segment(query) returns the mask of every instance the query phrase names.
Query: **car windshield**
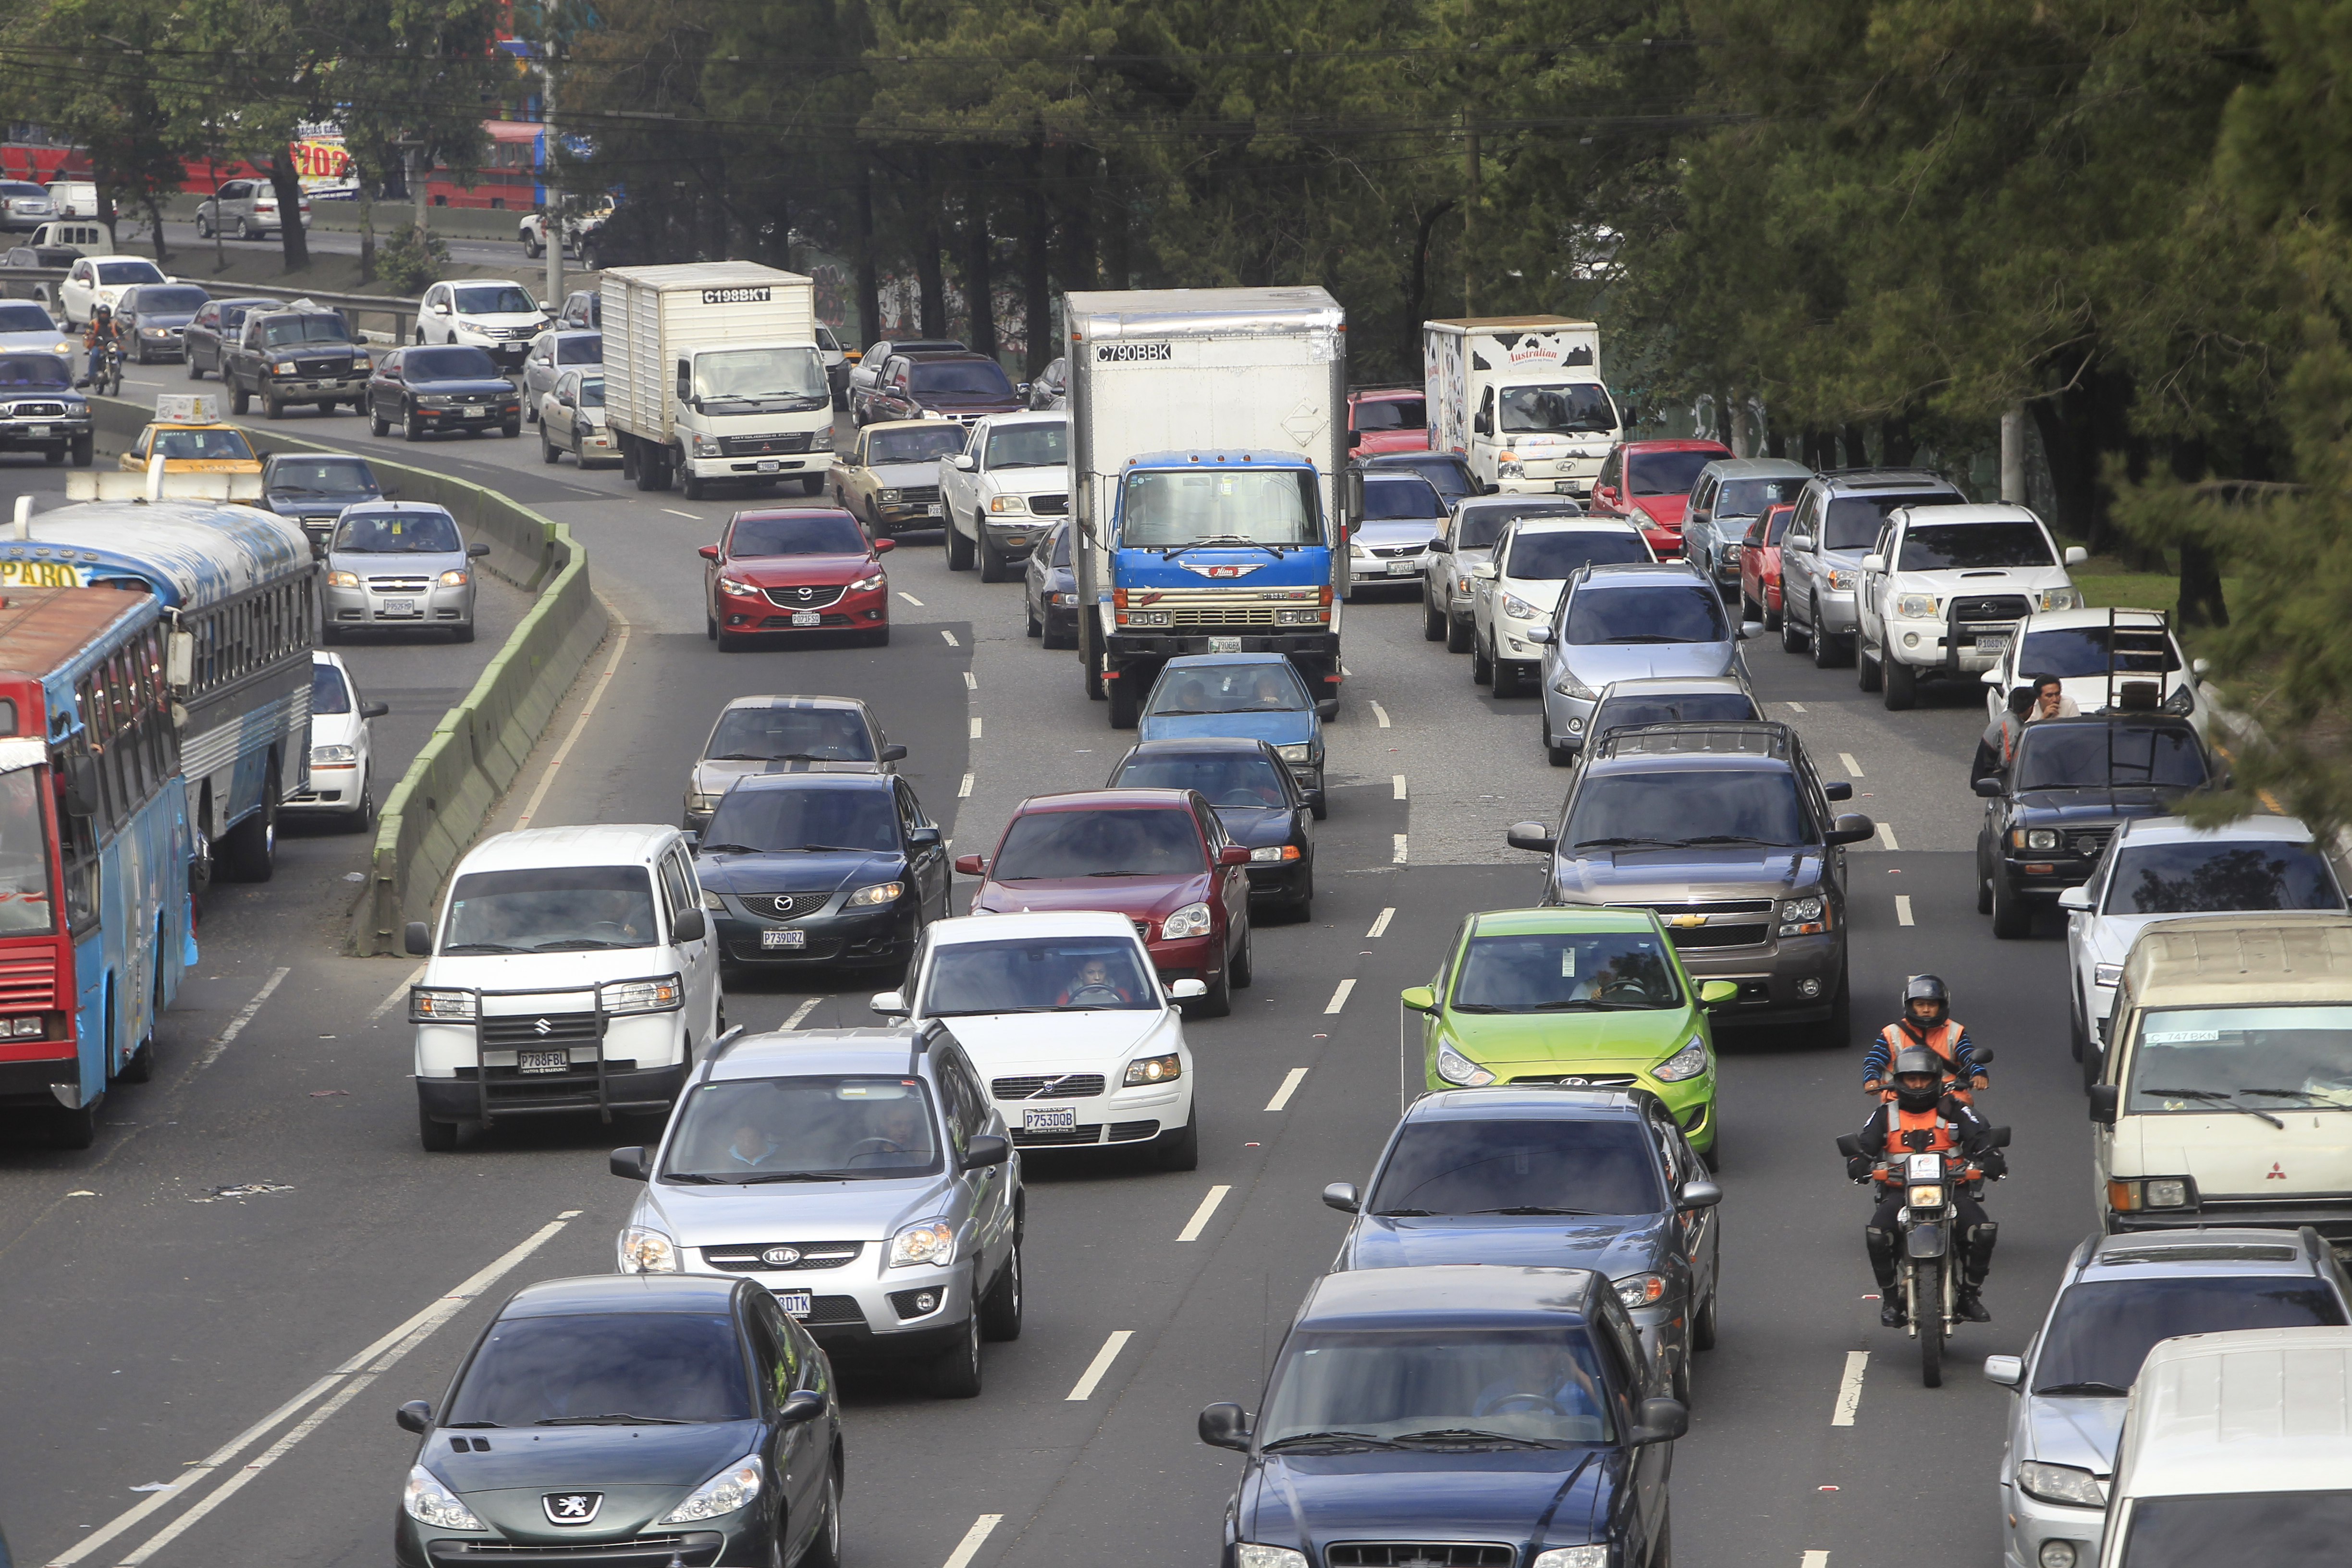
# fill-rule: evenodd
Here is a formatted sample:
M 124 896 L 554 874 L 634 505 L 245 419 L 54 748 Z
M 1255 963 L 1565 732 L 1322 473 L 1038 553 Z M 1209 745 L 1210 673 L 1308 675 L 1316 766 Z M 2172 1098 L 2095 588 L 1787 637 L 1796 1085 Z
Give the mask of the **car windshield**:
M 1402 458 L 1381 457 L 1369 465 L 1370 471 L 1408 470 L 1423 479 L 1434 488 L 1448 506 L 1465 496 L 1478 492 L 1478 489 L 1460 458 L 1444 454 L 1415 455 Z
M 728 539 L 725 553 L 733 558 L 823 554 L 865 554 L 868 549 L 868 541 L 856 520 L 844 512 L 807 510 L 793 512 L 738 514 Z
M 1056 422 L 1046 424 L 1024 424 L 992 430 L 987 446 L 985 467 L 990 469 L 1051 467 L 1063 466 L 1066 461 L 1066 424 Z
M 1355 428 L 1365 431 L 1416 430 L 1426 428 L 1425 400 L 1422 397 L 1368 397 L 1354 403 L 1352 410 L 1352 422 Z
M 1649 1215 L 1665 1212 L 1665 1194 L 1657 1170 L 1658 1156 L 1641 1126 L 1631 1120 L 1506 1120 L 1477 1121 L 1436 1119 L 1406 1122 L 1382 1166 L 1364 1212 L 1378 1215 L 1409 1217 L 1572 1211 L 1591 1215 Z
M 1609 433 L 1618 428 L 1618 416 L 1604 387 L 1598 383 L 1581 382 L 1511 386 L 1499 394 L 1499 434 L 1538 434 Z
M 1583 565 L 1647 563 L 1654 558 L 1643 537 L 1634 530 L 1620 528 L 1604 530 L 1523 531 L 1514 538 L 1504 575 L 1516 580 L 1563 581 Z
M 2247 1330 L 2338 1325 L 2346 1321 L 2331 1292 L 2315 1279 L 2276 1276 L 2190 1277 L 2095 1280 L 2077 1284 L 2062 1295 L 2039 1346 L 2033 1377 L 2033 1393 L 2075 1392 L 2120 1397 L 2129 1391 L 2149 1350 L 2161 1341 L 2178 1336 Z
M 557 363 L 561 365 L 598 364 L 602 363 L 602 332 L 583 332 L 559 336 L 555 344 Z
M 1683 993 L 1658 939 L 1649 931 L 1605 931 L 1598 932 L 1543 932 L 1473 936 L 1454 981 L 1451 1004 L 1454 1010 L 1481 1013 L 1533 1013 L 1663 1008 L 1680 1005 Z
M 131 285 L 165 282 L 165 277 L 153 263 L 144 260 L 131 259 L 101 261 L 96 264 L 97 280 L 100 285 Z
M 1606 700 L 1598 706 L 1589 724 L 1589 733 L 1597 736 L 1612 728 L 1674 722 L 1740 722 L 1759 721 L 1763 717 L 1748 696 L 1739 692 L 1711 692 L 1677 695 L 1622 697 Z
M 49 931 L 53 925 L 53 907 L 48 869 L 48 834 L 42 809 L 40 778 L 34 767 L 23 767 L 0 774 L 0 933 L 23 934 Z
M 1434 486 L 1419 475 L 1387 475 L 1367 473 L 1363 486 L 1363 517 L 1368 521 L 1396 520 L 1443 520 L 1448 509 Z
M 813 1075 L 773 1079 L 725 1079 L 704 1082 L 681 1100 L 661 1175 L 695 1184 L 751 1184 L 772 1182 L 897 1179 L 935 1173 L 941 1168 L 941 1142 L 928 1088 L 919 1078 Z
M 0 353 L 0 387 L 14 390 L 34 389 L 63 391 L 70 386 L 74 374 L 63 358 L 49 353 Z
M 1613 1438 L 1607 1398 L 1589 1342 L 1580 1327 L 1550 1326 L 1524 1330 L 1450 1329 L 1333 1331 L 1302 1328 L 1286 1341 L 1256 1429 L 1261 1447 L 1383 1445 L 1425 1433 L 1433 1442 L 1475 1442 L 1461 1434 L 1482 1433 L 1546 1447 L 1606 1443 Z
M 269 489 L 298 491 L 328 495 L 374 495 L 380 493 L 368 465 L 358 459 L 325 458 L 280 458 L 269 468 Z
M 1199 874 L 1206 868 L 1200 826 L 1188 809 L 1147 807 L 1037 811 L 1014 818 L 987 873 L 992 881 Z
M 1905 571 L 1960 570 L 2042 567 L 2056 564 L 2048 542 L 2038 526 L 2026 521 L 1940 525 L 1913 524 L 1906 529 L 1895 569 Z
M 1107 787 L 1140 787 L 1197 790 L 1214 806 L 1281 808 L 1291 801 L 1283 781 L 1286 770 L 1256 751 L 1223 752 L 1192 754 L 1131 753 L 1116 773 Z
M 1012 385 L 1003 368 L 992 360 L 917 361 L 910 364 L 908 386 L 914 394 L 940 394 L 1002 397 L 1013 396 Z
M 1313 705 L 1294 669 L 1285 660 L 1260 663 L 1191 666 L 1174 665 L 1165 669 L 1152 689 L 1145 711 L 1148 717 L 1247 712 L 1303 711 Z
M 533 952 L 652 946 L 656 935 L 652 886 L 646 869 L 639 865 L 520 868 L 467 873 L 457 878 L 443 932 L 442 953 Z
M 1694 583 L 1602 588 L 1589 585 L 1570 597 L 1564 642 L 1575 646 L 1728 642 L 1731 636 L 1718 594 L 1708 584 Z
M 1828 502 L 1825 526 L 1818 546 L 1830 551 L 1867 552 L 1875 543 L 1885 515 L 1896 509 L 1965 504 L 1965 498 L 1956 493 L 1921 493 L 1834 497 Z
M 502 379 L 500 372 L 485 350 L 469 346 L 457 345 L 410 349 L 400 360 L 401 370 L 411 384 L 444 381 Z
M 508 1318 L 494 1324 L 471 1359 L 440 1423 L 445 1427 L 529 1427 L 543 1425 L 633 1424 L 622 1418 L 639 1417 L 644 1424 L 709 1424 L 750 1420 L 756 1411 L 736 1328 L 728 1314 L 630 1310 L 606 1313 Z
M 963 426 L 943 421 L 935 421 L 900 428 L 871 431 L 867 437 L 867 461 L 874 466 L 930 462 L 962 452 L 969 434 Z
M 262 325 L 262 334 L 266 345 L 274 347 L 312 344 L 348 345 L 351 342 L 350 332 L 341 316 L 322 314 L 267 321 Z
M 458 288 L 454 292 L 455 310 L 461 315 L 506 314 L 538 314 L 537 303 L 525 290 L 512 285 Z
M 1238 540 L 1265 544 L 1310 545 L 1319 540 L 1319 515 L 1312 470 L 1289 469 L 1229 471 L 1156 470 L 1128 473 L 1121 486 L 1119 542 L 1132 548 L 1171 548 L 1207 539 Z
M 242 434 L 233 428 L 208 428 L 201 429 L 159 429 L 151 453 L 170 459 L 198 460 L 251 460 L 254 455 Z
M 0 301 L 0 332 L 13 333 L 23 332 L 39 333 L 53 337 L 58 336 L 60 331 L 44 308 L 33 303 L 25 301 Z
M 2158 915 L 2254 910 L 2343 910 L 2347 903 L 2325 859 L 2309 844 L 2196 841 L 2123 847 L 2117 853 L 2105 903 L 2105 913 L 2128 915 Z
M 1581 509 L 1571 502 L 1554 502 L 1533 506 L 1486 505 L 1462 508 L 1456 512 L 1451 542 L 1454 550 L 1491 549 L 1508 522 L 1528 517 L 1572 517 L 1581 515 Z
M 2155 674 L 2174 672 L 2181 668 L 2177 649 L 2166 629 L 2154 626 L 2116 626 L 2097 625 L 2046 630 L 2027 630 L 2015 660 L 2018 670 L 2063 679 L 2105 678 L 2108 673 Z
M 453 520 L 447 513 L 418 510 L 392 513 L 361 512 L 346 515 L 340 523 L 332 549 L 336 553 L 454 553 L 465 549 Z
M 1812 826 L 1800 799 L 1794 774 L 1788 770 L 1706 768 L 1670 772 L 1610 772 L 1590 778 L 1578 792 L 1561 839 L 1562 848 L 1691 847 L 1713 844 L 1791 847 L 1816 842 Z
M 898 808 L 893 792 L 886 788 L 853 788 L 796 782 L 790 787 L 737 787 L 722 796 L 701 842 L 713 852 L 738 847 L 761 853 L 847 849 L 896 856 L 900 850 Z
M 869 729 L 864 716 L 854 710 L 800 707 L 781 704 L 731 708 L 721 713 L 705 748 L 705 758 L 768 761 L 782 759 L 858 762 L 876 760 Z
M 203 289 L 190 287 L 150 287 L 140 289 L 137 298 L 137 310 L 145 314 L 194 314 L 210 298 Z
M 1630 493 L 1636 496 L 1688 495 L 1704 468 L 1729 455 L 1719 448 L 1679 449 L 1630 453 L 1627 459 Z
M 605 381 L 601 377 L 582 378 L 579 384 L 575 406 L 581 408 L 600 408 L 605 405 Z
M 698 353 L 693 360 L 691 384 L 694 396 L 700 401 L 801 404 L 831 397 L 823 360 L 814 346 Z
M 352 711 L 352 703 L 348 684 L 341 671 L 331 664 L 314 663 L 310 711 L 314 715 L 347 714 Z
M 2208 1115 L 2231 1107 L 2303 1111 L 2352 1109 L 2352 1005 L 2306 1005 L 2151 1010 L 2141 1016 L 2131 1067 L 2127 1108 L 2136 1112 L 2184 1112 Z
M 1161 993 L 1130 938 L 1028 938 L 993 942 L 948 943 L 935 947 L 923 983 L 919 1011 L 923 1016 L 950 1016 L 1070 1010 L 1157 1010 L 1163 1006 Z
M 2296 1490 L 2293 1491 L 2150 1496 L 2133 1500 L 2119 1568 L 2210 1568 L 2212 1563 L 2233 1561 L 2254 1549 L 2263 1568 L 2332 1568 L 2343 1561 L 2346 1539 L 2352 1536 L 2352 1490 Z
M 1769 506 L 1793 501 L 1806 481 L 1801 475 L 1776 479 L 1727 480 L 1722 484 L 1713 504 L 1713 516 L 1719 521 L 1731 518 L 1748 519 L 1760 515 Z
M 2097 723 L 2059 725 L 2030 724 L 2020 740 L 2014 768 L 2020 791 L 2120 786 L 2194 787 L 2207 781 L 2205 763 L 2194 731 L 2186 727 L 2160 729 Z

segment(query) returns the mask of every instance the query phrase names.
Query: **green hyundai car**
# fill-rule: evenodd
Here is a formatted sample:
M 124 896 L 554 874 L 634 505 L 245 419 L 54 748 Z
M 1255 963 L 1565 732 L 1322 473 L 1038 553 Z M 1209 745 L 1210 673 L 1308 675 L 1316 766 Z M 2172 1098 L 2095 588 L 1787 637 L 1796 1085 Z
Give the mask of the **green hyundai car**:
M 1425 1085 L 1432 1091 L 1507 1083 L 1619 1089 L 1638 1086 L 1657 1095 L 1677 1118 L 1693 1149 L 1707 1154 L 1716 1143 L 1716 1063 L 1706 1008 L 1733 1000 L 1738 989 L 1731 981 L 1692 982 L 1656 915 L 1643 909 L 1537 908 L 1475 913 L 1464 921 L 1433 983 L 1402 993 L 1403 1006 L 1421 1015 Z

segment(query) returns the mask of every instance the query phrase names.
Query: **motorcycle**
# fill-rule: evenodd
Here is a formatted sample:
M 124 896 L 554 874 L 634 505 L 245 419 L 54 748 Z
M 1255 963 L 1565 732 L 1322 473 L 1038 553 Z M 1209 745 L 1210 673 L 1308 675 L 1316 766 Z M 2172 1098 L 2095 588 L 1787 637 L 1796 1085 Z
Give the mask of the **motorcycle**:
M 1958 1151 L 1894 1153 L 1876 1162 L 1864 1182 L 1900 1181 L 1906 1196 L 1897 1221 L 1902 1241 L 1897 1258 L 1897 1288 L 1904 1292 L 1910 1334 L 1919 1342 L 1923 1385 L 1933 1388 L 1941 1385 L 1944 1344 L 1959 1320 L 1955 1310 L 1961 1260 L 1953 1246 L 1957 1189 L 1965 1183 L 1979 1199 L 1986 1173 Z M 1840 1137 L 1837 1148 L 1851 1160 L 1865 1157 L 1857 1134 Z M 2011 1139 L 2009 1127 L 1991 1128 L 1989 1148 L 2005 1148 Z
M 97 372 L 77 384 L 96 395 L 113 396 L 120 395 L 122 378 L 123 353 L 120 340 L 110 340 L 104 344 Z

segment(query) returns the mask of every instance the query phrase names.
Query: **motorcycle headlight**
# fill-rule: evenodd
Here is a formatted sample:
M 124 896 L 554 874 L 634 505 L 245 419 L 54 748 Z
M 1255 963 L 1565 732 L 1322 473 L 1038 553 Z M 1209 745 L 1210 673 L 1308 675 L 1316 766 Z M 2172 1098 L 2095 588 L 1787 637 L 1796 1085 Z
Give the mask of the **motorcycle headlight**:
M 343 570 L 332 570 L 327 574 L 327 585 L 331 588 L 347 588 L 355 589 L 360 586 L 360 580 L 356 573 Z
M 721 594 L 737 596 L 758 597 L 762 591 L 750 584 L 722 576 L 718 581 L 718 586 Z
M 356 747 L 345 744 L 323 744 L 311 747 L 310 761 L 315 765 L 349 765 L 356 763 Z
M 1895 606 L 1896 616 L 1907 618 L 1934 618 L 1937 612 L 1933 595 L 1921 594 L 1905 594 L 1897 596 Z
M 429 1471 L 420 1465 L 412 1468 L 404 1491 L 403 1509 L 412 1518 L 432 1528 L 448 1530 L 480 1531 L 488 1529 L 463 1502 Z
M 478 1010 L 478 999 L 472 992 L 436 990 L 419 987 L 411 991 L 410 1018 L 411 1022 L 468 1023 L 475 1021 Z
M 2071 585 L 2042 590 L 2036 597 L 2035 605 L 2038 611 L 2053 611 L 2073 609 L 2082 607 L 2082 596 L 2079 591 Z
M 680 1271 L 677 1251 L 671 1238 L 665 1233 L 648 1227 L 631 1226 L 624 1228 L 618 1238 L 619 1272 L 627 1274 L 675 1273 Z
M 1174 1081 L 1181 1076 L 1181 1058 L 1173 1053 L 1161 1056 L 1134 1059 L 1125 1069 L 1123 1087 L 1135 1087 L 1153 1085 Z
M 1939 1184 L 1920 1184 L 1906 1187 L 1906 1203 L 1912 1207 L 1940 1207 L 1944 1202 L 1944 1188 Z
M 657 1521 L 659 1525 L 679 1525 L 717 1518 L 743 1509 L 761 1494 L 764 1468 L 755 1454 L 739 1460 L 699 1486 L 688 1498 Z
M 1465 1087 L 1479 1087 L 1494 1083 L 1496 1076 L 1463 1056 L 1449 1043 L 1441 1042 L 1437 1051 L 1435 1068 L 1437 1075 L 1444 1081 Z
M 992 497 L 990 502 L 991 513 L 1026 513 L 1028 510 L 1026 500 L 1021 495 Z
M 440 574 L 438 579 L 440 585 L 448 586 L 461 586 L 469 582 L 469 574 L 465 569 L 452 569 Z
M 1622 1305 L 1629 1310 L 1654 1305 L 1664 1298 L 1669 1288 L 1668 1282 L 1663 1276 L 1643 1273 L 1613 1281 Z
M 2035 1461 L 2024 1461 L 2018 1466 L 2016 1477 L 2020 1489 L 2042 1500 L 2091 1508 L 2105 1508 L 2106 1500 L 2104 1488 L 2095 1475 L 2085 1469 Z
M 1563 668 L 1554 679 L 1552 689 L 1556 693 L 1577 700 L 1595 700 L 1598 693 L 1577 679 L 1572 670 Z
M 1859 573 L 1853 569 L 1833 568 L 1826 573 L 1828 587 L 1834 592 L 1849 592 L 1854 590 L 1859 579 Z
M 852 593 L 869 592 L 882 587 L 885 581 L 885 574 L 878 571 L 849 584 L 847 591 Z
M 855 890 L 845 901 L 845 909 L 878 906 L 889 903 L 898 899 L 904 890 L 905 884 L 898 880 L 864 887 Z
M 1177 940 L 1209 935 L 1213 926 L 1210 910 L 1205 902 L 1195 902 L 1181 908 L 1165 918 L 1161 931 L 1163 940 Z
M 1534 620 L 1545 615 L 1545 611 L 1515 595 L 1505 595 L 1502 606 L 1504 614 L 1510 618 L 1521 620 Z
M 603 1010 L 609 1015 L 636 1014 L 673 1010 L 682 1005 L 682 984 L 679 975 L 672 974 L 653 979 L 605 984 L 598 988 Z
M 1680 1082 L 1701 1076 L 1708 1070 L 1708 1061 L 1704 1038 L 1694 1034 L 1682 1048 L 1652 1069 L 1652 1076 L 1663 1082 Z
M 891 1268 L 923 1265 L 944 1266 L 952 1260 L 954 1250 L 954 1232 L 948 1220 L 940 1218 L 922 1222 L 902 1228 L 891 1239 L 887 1266 Z

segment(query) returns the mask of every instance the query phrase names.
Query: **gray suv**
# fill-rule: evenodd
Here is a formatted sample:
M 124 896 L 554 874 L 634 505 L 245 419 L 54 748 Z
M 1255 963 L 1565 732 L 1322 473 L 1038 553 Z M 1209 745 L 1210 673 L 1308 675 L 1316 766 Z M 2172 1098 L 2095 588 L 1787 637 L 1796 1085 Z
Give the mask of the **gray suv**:
M 352 505 L 340 513 L 327 552 L 320 641 L 331 644 L 349 630 L 435 627 L 449 630 L 453 642 L 470 642 L 474 639 L 476 591 L 471 561 L 489 553 L 487 543 L 466 544 L 451 514 L 436 505 L 386 501 Z
M 1871 838 L 1876 828 L 1867 816 L 1832 813 L 1832 805 L 1853 798 L 1851 783 L 1821 781 L 1797 733 L 1782 722 L 1655 724 L 1617 729 L 1594 740 L 1570 788 L 1557 831 L 1526 821 L 1507 829 L 1510 847 L 1551 856 L 1541 903 L 1553 906 L 1627 906 L 1657 911 L 1693 981 L 1728 980 L 1738 985 L 1737 998 L 1711 1014 L 1714 1024 L 1825 1025 L 1823 1045 L 1843 1047 L 1851 1028 L 1844 846 Z
M 617 1239 L 621 1272 L 747 1275 L 770 1290 L 836 1361 L 864 1359 L 926 1364 L 935 1394 L 971 1398 L 982 1389 L 981 1341 L 1017 1339 L 1022 1318 L 1021 1243 L 1026 1210 L 1020 1160 L 971 1059 L 944 1023 L 911 1026 L 725 1036 L 696 1066 L 657 1147 L 614 1150 L 613 1173 L 646 1183 Z
M 1898 508 L 1966 504 L 1968 498 L 1957 486 L 1930 469 L 1882 468 L 1828 471 L 1810 479 L 1800 494 L 1780 550 L 1783 605 L 1781 645 L 1788 653 L 1809 652 L 1817 668 L 1842 666 L 1852 658 L 1858 627 L 1857 592 L 1862 582 L 1862 558 L 1874 548 L 1885 516 Z

